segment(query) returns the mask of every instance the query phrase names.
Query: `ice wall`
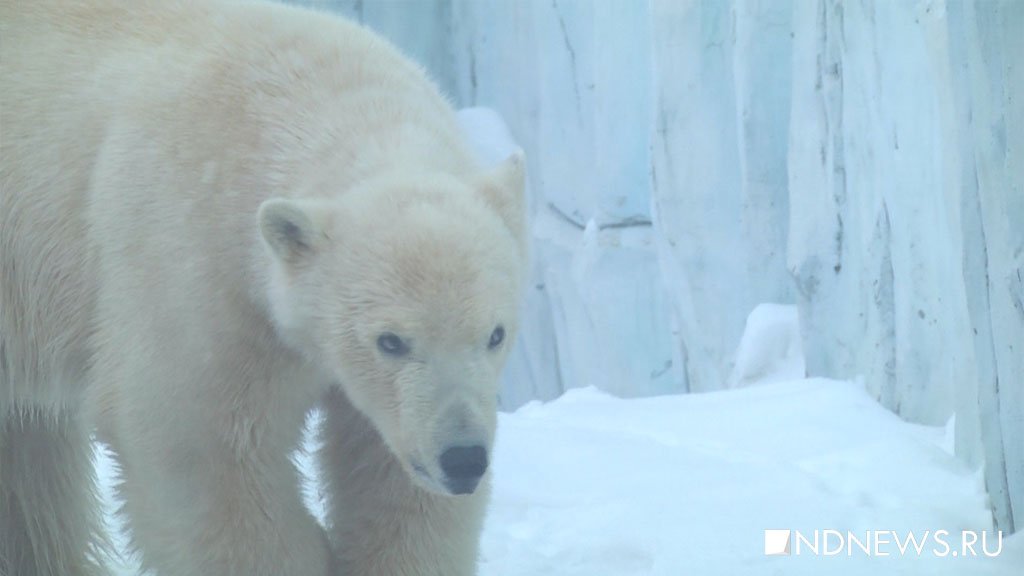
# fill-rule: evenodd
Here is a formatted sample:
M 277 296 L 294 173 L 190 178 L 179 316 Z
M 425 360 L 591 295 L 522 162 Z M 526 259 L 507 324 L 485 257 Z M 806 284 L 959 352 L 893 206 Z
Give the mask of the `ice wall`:
M 568 388 L 591 384 L 623 396 L 713 390 L 726 385 L 747 314 L 761 301 L 798 304 L 808 373 L 819 376 L 862 379 L 883 405 L 914 421 L 939 424 L 956 412 L 958 453 L 972 465 L 983 467 L 1001 528 L 1024 522 L 1024 155 L 1024 3 L 1017 0 L 764 0 L 534 0 L 393 2 L 385 0 L 323 2 L 381 31 L 427 67 L 459 106 L 486 106 L 498 111 L 529 158 L 533 264 L 525 325 L 501 398 L 505 408 L 556 396 Z
M 957 412 L 957 452 L 972 465 L 983 465 L 1000 526 L 1010 528 L 1024 521 L 1024 307 L 1020 296 L 1024 266 L 1024 71 L 1019 64 L 1024 57 L 1024 3 L 1016 1 L 843 3 L 824 0 L 795 13 L 789 158 L 790 230 L 787 262 L 797 282 L 809 373 L 843 377 L 864 376 L 866 384 L 882 403 L 910 420 L 938 424 Z

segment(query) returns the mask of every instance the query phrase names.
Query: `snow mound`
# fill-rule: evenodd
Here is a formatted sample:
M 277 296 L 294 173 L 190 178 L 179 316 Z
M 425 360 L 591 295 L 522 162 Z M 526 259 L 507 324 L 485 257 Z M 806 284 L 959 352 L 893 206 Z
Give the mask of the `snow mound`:
M 483 166 L 494 166 L 521 149 L 512 136 L 503 118 L 494 110 L 482 107 L 460 109 L 457 113 L 457 121 L 479 163 Z
M 741 387 L 756 383 L 767 383 L 790 380 L 802 379 L 806 374 L 804 357 L 802 347 L 798 311 L 796 306 L 767 303 L 763 303 L 754 308 L 747 318 L 744 332 L 737 350 L 735 363 L 729 382 L 731 388 Z
M 936 558 L 926 546 L 924 556 L 765 557 L 763 532 L 767 529 L 863 531 L 894 530 L 904 539 L 907 532 L 989 530 L 989 551 L 995 551 L 995 536 L 981 478 L 943 450 L 944 429 L 910 425 L 879 406 L 860 386 L 849 382 L 809 379 L 714 393 L 622 400 L 590 389 L 574 390 L 551 404 L 530 403 L 515 413 L 501 415 L 495 462 L 494 498 L 483 538 L 481 576 L 563 575 L 568 576 L 799 575 L 1021 575 L 1024 547 L 1020 536 L 1006 540 L 999 557 Z

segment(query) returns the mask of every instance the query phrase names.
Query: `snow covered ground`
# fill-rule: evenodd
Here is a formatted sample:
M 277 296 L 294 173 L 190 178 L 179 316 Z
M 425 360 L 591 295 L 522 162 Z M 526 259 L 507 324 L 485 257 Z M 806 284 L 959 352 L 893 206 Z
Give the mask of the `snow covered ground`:
M 926 553 L 924 557 L 765 557 L 764 529 L 793 529 L 809 536 L 815 530 L 895 530 L 902 540 L 909 530 L 921 536 L 927 530 L 992 530 L 980 476 L 968 471 L 947 452 L 945 430 L 907 424 L 881 407 L 856 383 L 808 379 L 715 393 L 622 400 L 589 389 L 575 390 L 549 405 L 531 404 L 502 418 L 495 467 L 495 497 L 484 537 L 482 574 L 496 576 L 543 574 L 600 576 L 653 575 L 725 575 L 1020 574 L 1024 564 L 1024 540 L 1005 541 L 999 558 L 938 558 Z M 896 553 L 895 545 L 881 549 Z
M 551 404 L 530 403 L 514 413 L 501 415 L 494 459 L 494 495 L 482 543 L 481 576 L 782 575 L 1019 575 L 1024 567 L 1024 540 L 1020 535 L 1004 539 L 999 557 L 935 557 L 945 549 L 929 540 L 920 558 L 911 553 L 901 558 L 894 543 L 879 546 L 891 557 L 869 558 L 854 547 L 854 555 L 769 557 L 764 555 L 764 529 L 792 529 L 811 537 L 814 530 L 854 531 L 893 530 L 899 539 L 943 529 L 952 533 L 946 539 L 957 551 L 961 530 L 988 531 L 987 551 L 994 552 L 997 546 L 981 478 L 949 454 L 950 435 L 946 429 L 910 425 L 881 407 L 856 383 L 807 378 L 710 393 L 620 400 L 590 388 L 573 390 Z M 105 487 L 111 483 L 111 461 L 102 457 L 99 470 Z M 123 562 L 123 574 L 132 574 L 132 562 Z

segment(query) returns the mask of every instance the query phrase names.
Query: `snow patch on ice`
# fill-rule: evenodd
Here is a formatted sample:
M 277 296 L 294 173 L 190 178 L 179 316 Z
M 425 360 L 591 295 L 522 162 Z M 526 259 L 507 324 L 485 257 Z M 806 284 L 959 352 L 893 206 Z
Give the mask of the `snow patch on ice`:
M 795 305 L 786 305 L 766 303 L 756 306 L 747 319 L 744 332 L 739 345 L 733 370 L 729 382 L 731 388 L 746 386 L 756 382 L 767 383 L 804 378 L 806 372 L 801 340 L 798 309 Z

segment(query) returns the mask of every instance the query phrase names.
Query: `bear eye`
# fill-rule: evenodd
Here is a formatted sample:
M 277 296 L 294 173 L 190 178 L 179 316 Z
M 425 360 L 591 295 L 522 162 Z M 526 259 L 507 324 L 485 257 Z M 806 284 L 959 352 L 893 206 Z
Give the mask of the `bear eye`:
M 498 325 L 492 332 L 489 339 L 488 348 L 492 350 L 496 348 L 501 345 L 504 340 L 505 336 L 505 330 L 502 325 Z
M 384 333 L 379 336 L 377 340 L 377 345 L 380 351 L 388 355 L 395 356 L 403 356 L 409 352 L 409 345 L 398 336 L 392 333 Z

